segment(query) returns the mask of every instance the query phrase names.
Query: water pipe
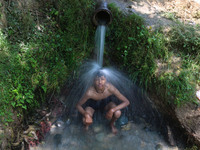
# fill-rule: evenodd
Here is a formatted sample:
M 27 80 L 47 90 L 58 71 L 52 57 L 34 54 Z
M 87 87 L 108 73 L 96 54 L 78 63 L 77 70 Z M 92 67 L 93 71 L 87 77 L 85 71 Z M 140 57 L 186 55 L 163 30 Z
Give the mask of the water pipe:
M 96 10 L 95 11 L 92 19 L 94 24 L 94 25 L 98 26 L 99 25 L 107 25 L 111 23 L 112 19 L 112 14 L 110 10 L 109 10 L 107 6 L 107 2 L 105 1 L 99 1 L 96 6 Z

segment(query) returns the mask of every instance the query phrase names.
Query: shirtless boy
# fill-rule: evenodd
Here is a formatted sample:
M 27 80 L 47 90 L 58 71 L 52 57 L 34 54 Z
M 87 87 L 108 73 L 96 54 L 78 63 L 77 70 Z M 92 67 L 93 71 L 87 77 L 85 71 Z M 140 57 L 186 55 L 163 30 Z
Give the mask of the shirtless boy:
M 117 133 L 117 129 L 114 124 L 114 123 L 121 115 L 121 109 L 122 109 L 128 106 L 130 102 L 129 101 L 126 97 L 119 92 L 112 84 L 107 82 L 106 77 L 103 72 L 103 71 L 100 70 L 95 77 L 93 85 L 88 89 L 84 95 L 77 104 L 76 107 L 78 110 L 83 116 L 83 124 L 85 125 L 85 129 L 88 130 L 90 124 L 91 125 L 93 122 L 93 115 L 96 109 L 104 109 L 102 110 L 106 112 L 106 119 L 110 120 L 110 126 L 112 130 L 112 131 L 115 135 Z M 122 102 L 118 105 L 111 101 L 109 102 L 104 102 L 109 100 L 105 98 L 107 98 L 112 95 L 114 95 Z M 85 104 L 86 102 L 86 106 L 84 109 L 82 105 Z

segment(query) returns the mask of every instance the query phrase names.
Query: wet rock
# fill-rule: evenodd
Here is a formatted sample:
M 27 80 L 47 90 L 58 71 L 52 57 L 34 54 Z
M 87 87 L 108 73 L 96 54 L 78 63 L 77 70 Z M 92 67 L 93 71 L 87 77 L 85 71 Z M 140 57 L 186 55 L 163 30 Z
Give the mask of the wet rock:
M 139 131 L 137 130 L 135 130 L 135 135 L 138 136 L 139 136 Z
M 122 130 L 127 131 L 131 129 L 132 123 L 131 122 L 127 122 L 129 123 L 127 124 L 123 126 L 122 125 Z
M 142 141 L 141 142 L 141 147 L 143 148 L 147 145 L 146 142 Z
M 123 126 L 125 125 L 128 124 L 129 120 L 128 122 L 128 117 L 126 115 L 122 115 L 117 121 L 116 123 L 118 124 L 116 125 Z
M 174 141 L 174 137 L 170 127 L 168 126 L 167 125 L 167 130 L 168 134 L 167 132 L 168 136 L 168 140 L 171 146 L 175 146 L 176 144 L 175 139 Z
M 58 130 L 57 131 L 57 127 L 54 123 L 54 125 L 52 125 L 50 130 L 50 134 L 57 134 Z
M 75 125 L 70 125 L 69 128 L 69 130 L 71 134 L 75 134 L 79 133 L 79 128 Z
M 158 150 L 164 150 L 164 149 L 163 145 L 159 143 L 159 144 L 156 145 L 155 149 Z
M 65 123 L 68 127 L 71 123 L 71 119 L 69 117 Z
M 54 141 L 53 139 L 54 143 L 54 144 L 57 148 L 61 143 L 62 139 L 62 135 L 61 134 L 57 134 L 53 137 Z
M 61 120 L 57 120 L 59 121 L 55 121 L 57 122 L 55 123 L 57 127 L 62 128 L 64 128 L 64 122 Z
M 102 131 L 102 126 L 94 126 L 93 128 L 95 133 L 98 133 Z
M 180 149 L 176 146 L 177 147 L 171 147 L 170 150 L 178 150 Z
M 105 135 L 102 131 L 102 133 L 99 133 L 95 135 L 96 140 L 100 142 L 103 142 L 105 137 Z
M 115 137 L 116 136 L 112 133 L 111 133 L 106 136 L 109 138 Z

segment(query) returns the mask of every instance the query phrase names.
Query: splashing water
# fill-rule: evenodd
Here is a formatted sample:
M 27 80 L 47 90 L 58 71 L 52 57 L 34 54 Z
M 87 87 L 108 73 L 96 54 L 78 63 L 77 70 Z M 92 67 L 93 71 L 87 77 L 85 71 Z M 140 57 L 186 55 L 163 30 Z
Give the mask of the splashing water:
M 162 118 L 146 94 L 140 89 L 124 74 L 120 71 L 113 67 L 103 67 L 103 61 L 104 47 L 106 30 L 106 26 L 102 21 L 100 26 L 98 26 L 95 35 L 95 48 L 96 60 L 92 61 L 88 61 L 82 65 L 78 71 L 78 80 L 76 81 L 68 94 L 60 97 L 60 99 L 65 99 L 65 104 L 68 111 L 64 116 L 67 118 L 67 122 L 63 120 L 62 126 L 53 128 L 50 133 L 50 136 L 47 137 L 45 145 L 41 145 L 38 149 L 58 149 L 62 150 L 66 149 L 73 150 L 86 150 L 90 149 L 101 150 L 119 150 L 123 149 L 132 150 L 152 150 L 159 149 L 160 146 L 167 150 L 171 150 L 164 141 L 164 137 L 159 135 L 158 131 L 162 130 L 162 131 L 166 132 L 166 126 L 165 126 Z M 85 133 L 82 129 L 82 117 L 78 111 L 75 107 L 78 101 L 83 97 L 85 93 L 93 84 L 95 76 L 98 71 L 102 71 L 105 77 L 106 77 L 107 81 L 113 85 L 130 101 L 130 105 L 122 110 L 122 116 L 126 116 L 129 122 L 129 123 L 124 126 L 118 122 L 116 122 L 116 127 L 118 123 L 118 128 L 123 127 L 119 135 L 113 137 L 110 133 L 107 126 L 108 122 L 106 122 L 104 118 L 102 120 L 102 114 L 96 113 L 98 115 L 94 116 L 94 122 L 90 127 L 92 132 Z M 114 96 L 110 97 L 119 104 L 119 100 Z
M 126 77 L 127 76 L 118 70 L 112 67 L 102 67 L 98 64 L 97 63 L 92 61 L 88 61 L 81 66 L 79 70 L 79 78 L 76 82 L 71 91 L 67 97 L 66 101 L 66 105 L 69 111 L 68 116 L 73 116 L 78 113 L 75 107 L 77 103 L 88 89 L 93 85 L 93 82 L 95 78 L 96 73 L 100 70 L 102 71 L 108 82 L 115 86 L 130 102 L 130 106 L 124 109 L 123 110 L 123 111 L 127 117 L 131 120 L 132 120 L 137 117 L 140 117 L 144 119 L 148 122 L 152 124 L 156 125 L 156 123 L 160 121 L 160 117 L 158 112 L 153 107 L 153 105 L 147 96 L 130 80 Z M 119 104 L 120 103 L 116 97 L 112 96 L 111 98 L 116 102 Z M 99 121 L 99 118 L 95 119 Z
M 99 25 L 97 28 L 95 36 L 95 49 L 97 62 L 102 68 L 103 62 L 104 46 L 105 40 L 106 26 L 104 25 Z
M 67 116 L 71 117 L 67 121 L 63 121 L 63 126 L 59 126 L 52 128 L 50 133 L 46 140 L 46 144 L 40 146 L 38 150 L 43 149 L 55 149 L 62 150 L 66 149 L 73 150 L 87 150 L 91 149 L 104 150 L 110 149 L 111 150 L 119 150 L 123 149 L 130 150 L 153 150 L 158 149 L 163 147 L 163 150 L 171 150 L 165 141 L 163 136 L 160 136 L 155 127 L 161 127 L 162 120 L 157 111 L 153 108 L 152 104 L 148 98 L 129 79 L 123 73 L 112 67 L 102 67 L 95 62 L 91 61 L 83 64 L 79 70 L 79 78 L 71 90 L 66 100 L 66 105 L 69 112 Z M 102 120 L 98 115 L 90 127 L 90 130 L 86 132 L 83 129 L 81 114 L 77 115 L 77 111 L 75 107 L 76 104 L 84 94 L 89 87 L 93 85 L 96 73 L 101 70 L 105 76 L 108 82 L 112 84 L 124 95 L 129 99 L 130 103 L 129 107 L 123 111 L 128 118 L 129 122 L 128 124 L 122 126 L 116 125 L 120 131 L 119 135 L 113 136 L 110 130 L 108 127 L 108 123 L 106 119 Z M 70 123 L 68 122 L 70 119 Z

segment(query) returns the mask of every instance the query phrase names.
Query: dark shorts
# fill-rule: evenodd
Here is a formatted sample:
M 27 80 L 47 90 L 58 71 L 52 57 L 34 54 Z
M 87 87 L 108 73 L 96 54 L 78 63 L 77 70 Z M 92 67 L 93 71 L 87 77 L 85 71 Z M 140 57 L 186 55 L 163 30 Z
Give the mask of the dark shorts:
M 105 98 L 107 99 L 103 99 L 98 101 L 91 99 L 90 99 L 85 103 L 85 107 L 89 107 L 88 106 L 94 109 L 95 111 L 98 110 L 102 111 L 105 110 L 105 106 L 109 104 L 109 103 L 113 101 L 109 98 Z

